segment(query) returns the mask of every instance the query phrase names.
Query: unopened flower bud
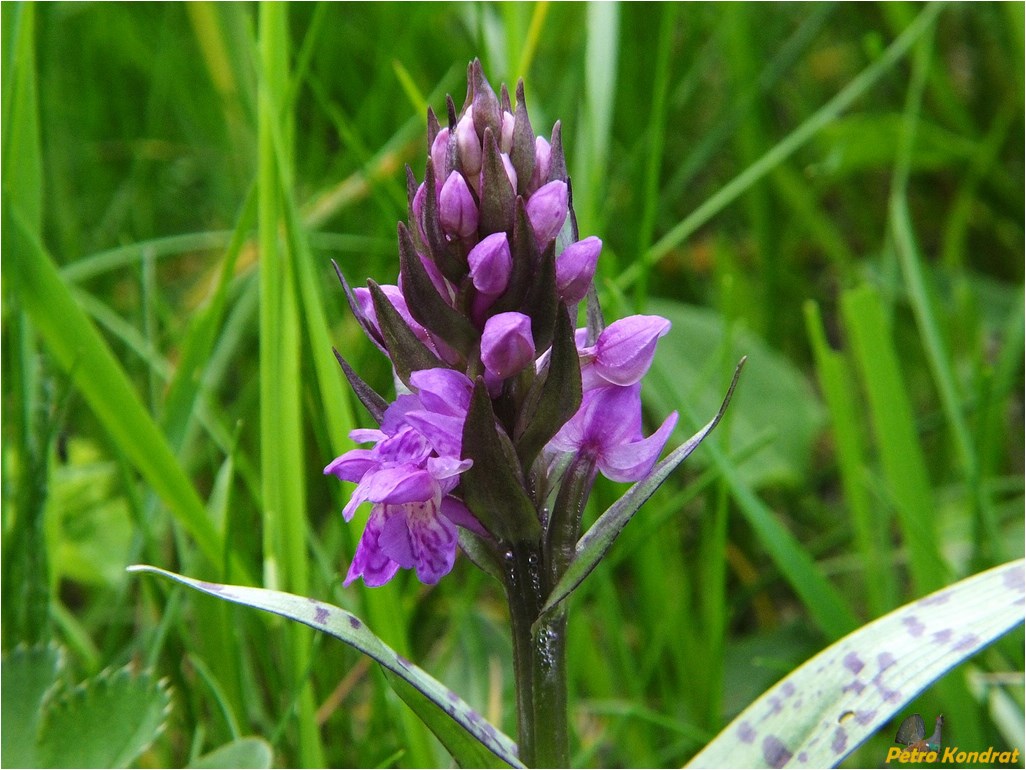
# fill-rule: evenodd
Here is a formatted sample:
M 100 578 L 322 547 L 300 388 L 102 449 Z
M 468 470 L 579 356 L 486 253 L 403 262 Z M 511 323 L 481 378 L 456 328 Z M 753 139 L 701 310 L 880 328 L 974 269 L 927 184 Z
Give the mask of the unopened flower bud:
M 481 341 L 481 358 L 487 370 L 501 379 L 505 379 L 518 373 L 534 360 L 535 350 L 530 318 L 522 313 L 514 312 L 499 313 L 487 320 L 483 331 Z
M 515 121 L 515 117 L 512 113 L 503 111 L 502 118 L 500 142 L 500 150 L 504 153 L 510 153 L 512 146 Z
M 508 239 L 505 232 L 499 232 L 486 237 L 473 247 L 467 256 L 471 279 L 476 289 L 483 294 L 494 297 L 504 292 L 507 287 L 512 267 L 512 259 Z
M 424 183 L 420 183 L 414 196 L 412 207 L 413 217 L 416 223 L 420 237 L 422 242 L 427 242 L 426 230 L 423 223 L 424 210 L 426 195 L 426 187 Z
M 535 139 L 535 162 L 530 181 L 527 188 L 527 193 L 532 194 L 547 182 L 551 166 L 551 146 L 547 140 L 540 136 Z
M 526 204 L 526 212 L 540 249 L 544 249 L 547 243 L 557 236 L 565 221 L 568 213 L 568 189 L 566 183 L 558 180 L 547 183 L 537 190 L 528 200 Z
M 444 178 L 451 169 L 447 169 L 446 160 L 449 136 L 449 130 L 447 127 L 440 130 L 432 144 L 430 154 L 435 171 L 438 179 Z
M 571 244 L 565 248 L 556 260 L 556 278 L 557 292 L 561 300 L 569 305 L 579 302 L 584 298 L 593 279 L 602 245 L 602 241 L 594 235 Z
M 418 339 L 434 348 L 434 344 L 428 330 L 413 318 L 408 308 L 404 295 L 397 285 L 381 285 L 380 287 L 385 296 Z M 380 333 L 381 329 L 371 293 L 366 287 L 355 287 L 354 294 L 358 305 L 364 315 Z
M 446 180 L 439 194 L 439 217 L 444 231 L 448 234 L 463 238 L 469 237 L 477 231 L 478 223 L 478 208 L 464 178 L 459 172 L 453 171 Z
M 464 173 L 473 178 L 480 172 L 482 164 L 482 152 L 481 143 L 475 128 L 473 118 L 473 109 L 471 105 L 456 126 L 456 135 L 457 149 Z

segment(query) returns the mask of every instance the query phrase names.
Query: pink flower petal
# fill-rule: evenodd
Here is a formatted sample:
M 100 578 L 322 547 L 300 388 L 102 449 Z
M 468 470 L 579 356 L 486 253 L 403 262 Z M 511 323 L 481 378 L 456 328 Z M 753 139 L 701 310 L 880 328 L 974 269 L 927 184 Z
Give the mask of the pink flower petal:
M 399 564 L 382 552 L 377 543 L 385 523 L 384 512 L 376 507 L 370 518 L 362 536 L 344 582 L 345 587 L 349 585 L 359 577 L 363 577 L 365 584 L 371 587 L 381 586 L 391 580 L 399 569 Z
M 657 340 L 670 330 L 670 322 L 659 316 L 635 315 L 616 321 L 608 326 L 599 337 L 596 344 L 595 371 L 608 382 L 618 385 L 628 385 L 638 382 L 648 369 L 654 356 Z
M 566 183 L 558 180 L 545 184 L 529 197 L 526 203 L 526 211 L 539 248 L 545 248 L 549 241 L 555 238 L 565 222 L 568 212 L 568 189 Z
M 382 552 L 401 567 L 407 569 L 412 569 L 416 565 L 406 512 L 406 506 L 387 506 L 387 513 L 384 525 L 378 539 L 378 546 Z
M 608 447 L 598 458 L 598 467 L 606 477 L 614 481 L 625 482 L 639 481 L 649 474 L 676 424 L 678 417 L 677 412 L 673 412 L 664 421 L 658 430 L 646 439 Z
M 434 506 L 427 504 L 412 504 L 407 506 L 407 518 L 418 579 L 423 583 L 430 585 L 437 583 L 444 575 L 449 573 L 454 565 L 458 538 L 455 524 L 440 514 Z
M 325 467 L 324 471 L 325 475 L 334 475 L 344 481 L 359 482 L 367 472 L 378 467 L 379 461 L 377 454 L 373 450 L 359 449 L 354 449 L 338 457 Z
M 459 526 L 472 531 L 483 537 L 489 537 L 488 532 L 462 501 L 448 495 L 442 501 L 440 507 L 440 513 Z

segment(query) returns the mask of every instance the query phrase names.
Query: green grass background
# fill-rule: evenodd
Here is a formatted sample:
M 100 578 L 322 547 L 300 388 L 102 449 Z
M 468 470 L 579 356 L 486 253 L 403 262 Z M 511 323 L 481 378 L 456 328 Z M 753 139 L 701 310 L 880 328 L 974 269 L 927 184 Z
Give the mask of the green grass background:
M 352 283 L 396 278 L 395 221 L 406 216 L 404 162 L 423 176 L 425 107 L 443 114 L 446 92 L 462 104 L 466 62 L 479 56 L 493 85 L 523 77 L 536 132 L 561 119 L 581 231 L 604 239 L 598 282 L 607 317 L 655 311 L 673 320 L 644 391 L 654 425 L 672 408 L 682 412 L 678 441 L 710 418 L 740 354 L 751 356 L 733 407 L 717 432 L 647 505 L 571 603 L 569 655 L 574 759 L 579 766 L 679 766 L 778 676 L 857 625 L 953 580 L 1023 553 L 1023 5 L 874 4 L 3 4 L 3 646 L 52 639 L 68 648 L 73 679 L 134 661 L 170 678 L 176 695 L 167 730 L 141 761 L 144 766 L 180 765 L 240 734 L 266 737 L 280 766 L 427 766 L 447 761 L 436 742 L 356 652 L 271 619 L 123 571 L 140 560 L 212 580 L 251 582 L 326 599 L 360 614 L 376 632 L 513 734 L 510 647 L 500 586 L 464 561 L 434 590 L 404 575 L 383 589 L 340 588 L 365 515 L 347 527 L 338 515 L 348 491 L 320 471 L 370 419 L 347 391 L 330 350 L 334 344 L 379 391 L 392 387 L 387 361 L 359 334 L 329 265 L 335 258 Z M 1023 744 L 1023 640 L 1021 630 L 952 673 L 908 709 L 946 716 L 946 741 L 969 749 Z M 893 731 L 884 731 L 848 760 L 852 766 L 880 764 Z M 588 509 L 590 522 L 623 488 L 601 482 Z

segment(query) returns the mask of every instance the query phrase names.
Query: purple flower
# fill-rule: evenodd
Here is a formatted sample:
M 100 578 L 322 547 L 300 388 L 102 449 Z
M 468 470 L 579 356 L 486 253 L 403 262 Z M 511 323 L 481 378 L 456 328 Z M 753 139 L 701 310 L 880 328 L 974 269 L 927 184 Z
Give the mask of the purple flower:
M 488 372 L 498 379 L 505 379 L 518 373 L 535 359 L 535 347 L 531 329 L 531 318 L 519 312 L 507 312 L 498 314 L 489 318 L 485 325 L 481 341 L 481 358 Z
M 615 321 L 604 330 L 591 348 L 578 348 L 582 356 L 582 382 L 585 390 L 607 384 L 626 386 L 639 382 L 648 369 L 653 359 L 657 341 L 669 331 L 671 325 L 669 321 L 659 316 L 634 315 Z
M 471 461 L 459 458 L 462 431 L 472 387 L 467 376 L 448 369 L 415 371 L 410 380 L 418 393 L 399 397 L 385 412 L 381 430 L 355 430 L 350 437 L 360 442 L 374 442 L 372 449 L 353 449 L 327 465 L 324 472 L 358 485 L 342 514 L 349 521 L 364 500 L 375 504 L 345 582 L 346 586 L 361 575 L 370 586 L 382 585 L 393 577 L 400 567 L 414 569 L 422 583 L 433 584 L 453 567 L 457 542 L 456 525 L 485 532 L 463 503 L 449 494 L 457 485 L 460 474 L 471 466 Z
M 610 323 L 589 346 L 585 329 L 569 340 L 577 307 L 592 286 L 603 242 L 588 236 L 566 246 L 548 263 L 573 214 L 559 122 L 545 138 L 537 135 L 528 116 L 524 88 L 492 90 L 477 60 L 469 66 L 467 98 L 459 112 L 451 99 L 447 105 L 448 126 L 441 128 L 433 115 L 423 184 L 408 170 L 410 221 L 398 230 L 401 261 L 399 285 L 380 288 L 413 335 L 389 312 L 386 343 L 370 291 L 357 287 L 351 300 L 362 327 L 390 360 L 404 391 L 391 404 L 339 359 L 354 392 L 381 427 L 353 431 L 350 438 L 363 445 L 334 459 L 324 471 L 356 486 L 342 513 L 349 522 L 363 502 L 371 503 L 370 515 L 344 583 L 362 578 L 369 587 L 385 584 L 401 569 L 412 569 L 422 583 L 433 584 L 453 568 L 461 525 L 486 539 L 478 545 L 497 554 L 521 543 L 540 543 L 542 562 L 559 570 L 580 536 L 580 515 L 598 471 L 614 481 L 636 481 L 649 475 L 678 419 L 675 412 L 649 437 L 642 434 L 641 380 L 670 324 L 659 316 L 634 316 Z
M 375 504 L 344 582 L 346 587 L 361 576 L 369 587 L 382 586 L 394 577 L 399 568 L 415 569 L 418 579 L 425 584 L 435 584 L 453 568 L 458 543 L 457 524 L 484 532 L 467 508 L 457 498 L 441 496 L 456 483 L 438 484 L 437 494 L 426 500 L 395 504 Z
M 405 410 L 402 416 L 403 422 L 415 428 L 440 456 L 460 457 L 463 428 L 473 388 L 471 381 L 461 373 L 453 370 L 440 368 L 414 372 L 411 376 L 411 385 L 417 389 L 416 407 Z
M 566 452 L 577 452 L 591 459 L 605 476 L 614 481 L 637 481 L 648 475 L 673 429 L 678 417 L 676 411 L 667 417 L 657 431 L 646 439 L 642 434 L 641 415 L 640 382 L 626 387 L 610 386 L 597 388 L 585 393 L 581 408 L 560 430 L 548 444 L 551 449 Z

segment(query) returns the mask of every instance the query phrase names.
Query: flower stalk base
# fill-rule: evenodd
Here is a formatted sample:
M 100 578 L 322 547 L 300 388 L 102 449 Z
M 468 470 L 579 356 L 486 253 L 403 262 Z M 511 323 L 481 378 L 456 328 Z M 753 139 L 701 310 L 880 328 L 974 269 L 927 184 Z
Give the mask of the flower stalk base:
M 554 610 L 541 619 L 540 612 L 550 588 L 540 543 L 527 542 L 514 545 L 505 554 L 505 588 L 511 617 L 520 759 L 529 767 L 569 767 L 569 748 L 567 714 L 566 643 L 567 617 L 564 609 Z

